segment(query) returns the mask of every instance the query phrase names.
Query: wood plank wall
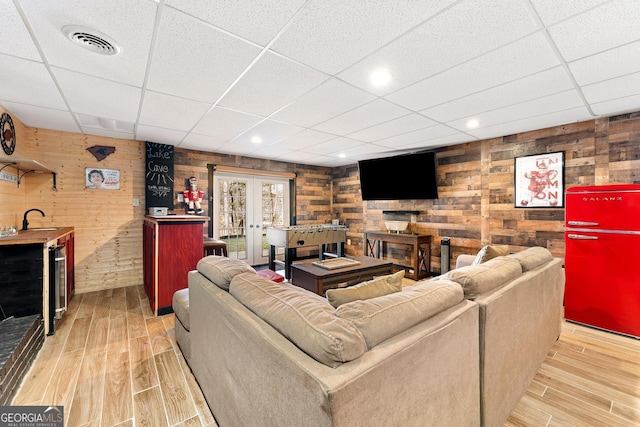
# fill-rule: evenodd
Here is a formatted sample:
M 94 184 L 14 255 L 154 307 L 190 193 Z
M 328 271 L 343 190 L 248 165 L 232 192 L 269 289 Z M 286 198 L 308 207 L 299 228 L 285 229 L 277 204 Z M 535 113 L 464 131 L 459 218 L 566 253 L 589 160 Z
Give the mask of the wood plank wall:
M 183 149 L 177 148 L 175 152 L 175 160 L 174 171 L 175 175 L 174 192 L 176 196 L 174 203 L 174 210 L 178 213 L 184 213 L 185 205 L 178 202 L 177 195 L 187 188 L 187 181 L 190 176 L 196 176 L 199 181 L 199 188 L 208 194 L 208 164 L 264 171 L 295 173 L 296 187 L 296 204 L 295 208 L 296 224 L 303 225 L 325 223 L 330 223 L 332 218 L 331 195 L 332 187 L 331 168 L 296 164 L 263 159 Z M 298 249 L 298 256 L 302 257 L 317 254 L 317 250 L 305 247 Z M 211 217 L 207 203 L 203 200 L 204 215 Z M 204 234 L 207 234 L 208 223 L 204 224 Z
M 564 257 L 564 244 L 563 233 L 564 209 L 514 208 L 514 157 L 561 151 L 565 154 L 565 186 L 640 182 L 640 112 L 626 114 L 448 147 L 437 149 L 439 199 L 433 200 L 380 202 L 376 201 L 363 202 L 360 197 L 357 167 L 349 166 L 333 169 L 333 206 L 335 215 L 350 225 L 349 236 L 353 245 L 347 247 L 349 252 L 355 254 L 363 254 L 363 231 L 367 229 L 383 229 L 382 210 L 416 210 L 420 212 L 412 226 L 412 231 L 433 235 L 431 269 L 435 273 L 440 272 L 440 237 L 451 237 L 451 267 L 460 253 L 475 254 L 485 244 L 508 244 L 513 252 L 532 246 L 546 246 L 555 256 Z M 392 248 L 391 258 L 406 262 L 408 254 L 399 248 Z
M 144 204 L 144 143 L 135 141 L 85 135 L 76 133 L 26 127 L 12 114 L 13 122 L 19 130 L 16 151 L 11 157 L 36 160 L 57 172 L 57 191 L 52 190 L 53 181 L 51 174 L 26 174 L 18 189 L 15 183 L 0 181 L 0 214 L 4 217 L 18 217 L 18 227 L 22 224 L 23 213 L 29 208 L 38 208 L 46 212 L 44 218 L 37 213 L 29 213 L 29 227 L 71 226 L 75 228 L 75 269 L 76 289 L 77 293 L 142 284 L 142 223 Z M 85 171 L 87 167 L 120 170 L 121 190 L 90 190 L 85 187 Z M 94 145 L 116 146 L 116 151 L 100 162 L 86 149 Z M 140 207 L 133 207 L 133 198 L 139 198 Z M 16 173 L 15 168 L 7 168 L 12 175 Z
M 296 173 L 296 215 L 298 224 L 328 223 L 336 217 L 349 227 L 347 253 L 363 254 L 362 238 L 364 229 L 382 229 L 382 210 L 420 210 L 413 225 L 414 231 L 433 234 L 431 271 L 440 271 L 440 236 L 451 236 L 451 262 L 461 253 L 475 253 L 482 245 L 490 243 L 507 243 L 515 250 L 534 245 L 547 246 L 557 257 L 565 254 L 562 233 L 563 209 L 514 209 L 513 204 L 513 157 L 555 151 L 565 151 L 565 185 L 640 182 L 640 112 L 437 149 L 440 199 L 428 201 L 361 202 L 357 166 L 327 168 L 180 149 L 175 150 L 175 194 L 185 189 L 185 180 L 194 173 L 199 179 L 201 188 L 207 190 L 207 164 L 213 164 Z M 76 230 L 76 291 L 80 293 L 142 283 L 142 223 L 144 215 L 144 142 L 83 135 L 75 133 L 31 128 L 23 125 L 14 117 L 18 142 L 14 157 L 37 159 L 58 172 L 58 192 L 51 191 L 51 175 L 28 174 L 19 187 L 14 183 L 0 180 L 0 222 L 20 223 L 25 210 L 34 207 L 43 209 L 47 216 L 43 219 L 35 215 L 28 217 L 32 226 L 74 226 Z M 121 170 L 121 191 L 87 190 L 84 186 L 84 174 L 86 166 Z M 94 145 L 116 146 L 116 152 L 99 163 L 86 149 Z M 398 250 L 394 255 L 401 259 L 407 255 Z M 133 198 L 139 199 L 140 207 L 133 207 Z M 183 209 L 176 199 L 176 209 Z

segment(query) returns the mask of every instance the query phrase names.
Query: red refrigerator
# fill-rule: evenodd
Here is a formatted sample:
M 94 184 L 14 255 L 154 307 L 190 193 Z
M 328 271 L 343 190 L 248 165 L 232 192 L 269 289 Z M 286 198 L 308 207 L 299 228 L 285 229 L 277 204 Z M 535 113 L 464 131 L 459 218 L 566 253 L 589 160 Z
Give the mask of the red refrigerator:
M 640 185 L 634 184 L 570 187 L 566 192 L 565 217 L 565 319 L 630 336 L 640 337 Z

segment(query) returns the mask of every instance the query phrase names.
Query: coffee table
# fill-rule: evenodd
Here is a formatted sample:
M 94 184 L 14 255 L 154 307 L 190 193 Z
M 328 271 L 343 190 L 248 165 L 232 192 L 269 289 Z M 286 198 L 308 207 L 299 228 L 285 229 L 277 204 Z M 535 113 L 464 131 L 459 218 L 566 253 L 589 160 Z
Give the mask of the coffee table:
M 393 265 L 391 261 L 365 256 L 351 256 L 349 258 L 359 261 L 359 264 L 342 268 L 328 269 L 313 265 L 313 261 L 294 262 L 291 267 L 291 283 L 305 289 L 323 296 L 328 289 L 340 288 L 354 285 L 367 280 L 370 280 L 377 276 L 389 275 L 393 273 L 392 269 Z

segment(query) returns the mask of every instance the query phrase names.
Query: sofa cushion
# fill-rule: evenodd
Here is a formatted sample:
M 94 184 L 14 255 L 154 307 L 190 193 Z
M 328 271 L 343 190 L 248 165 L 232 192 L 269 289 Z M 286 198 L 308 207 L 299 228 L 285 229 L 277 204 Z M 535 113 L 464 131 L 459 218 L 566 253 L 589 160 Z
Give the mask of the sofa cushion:
M 185 288 L 175 292 L 172 298 L 172 308 L 174 312 L 176 317 L 187 331 L 191 330 L 190 329 L 189 302 L 189 289 Z
M 324 297 L 287 283 L 276 283 L 251 273 L 243 273 L 232 278 L 229 292 L 242 304 L 278 331 L 303 351 L 319 362 L 331 367 L 336 367 L 343 363 L 360 357 L 367 349 L 363 336 L 353 324 L 336 316 L 335 310 Z
M 520 252 L 509 255 L 509 257 L 513 258 L 519 261 L 521 265 L 523 272 L 529 271 L 553 259 L 553 256 L 548 249 L 541 247 L 532 247 Z
M 477 265 L 488 261 L 499 256 L 505 256 L 509 254 L 509 245 L 487 245 L 482 248 L 478 253 L 472 265 Z
M 482 294 L 501 286 L 522 274 L 522 269 L 520 263 L 516 259 L 505 256 L 501 256 L 478 265 L 472 265 L 453 270 L 447 273 L 444 278 L 451 280 L 461 285 L 464 290 L 465 299 L 473 299 Z
M 250 272 L 255 274 L 256 272 L 253 268 L 241 260 L 220 256 L 213 255 L 202 258 L 197 264 L 197 270 L 220 288 L 228 291 L 230 283 L 233 277 L 238 274 Z
M 462 288 L 456 283 L 446 280 L 437 281 L 422 281 L 404 288 L 399 292 L 366 300 L 358 300 L 344 304 L 337 308 L 336 313 L 340 318 L 350 320 L 362 333 L 369 349 L 390 338 L 455 305 L 462 301 L 464 297 Z
M 341 305 L 352 301 L 368 299 L 401 291 L 402 289 L 402 281 L 405 270 L 401 270 L 391 275 L 380 276 L 353 286 L 337 289 L 331 289 L 326 291 L 326 298 L 332 306 L 337 308 Z

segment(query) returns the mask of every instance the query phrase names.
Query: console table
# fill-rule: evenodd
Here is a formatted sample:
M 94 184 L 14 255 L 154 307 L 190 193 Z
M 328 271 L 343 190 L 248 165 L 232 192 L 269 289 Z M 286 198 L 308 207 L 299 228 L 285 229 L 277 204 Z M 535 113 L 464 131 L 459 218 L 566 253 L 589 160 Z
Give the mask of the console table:
M 406 276 L 416 280 L 430 275 L 430 254 L 431 236 L 422 234 L 400 233 L 394 233 L 386 231 L 365 231 L 365 255 L 370 257 L 383 258 L 385 251 L 385 244 L 390 243 L 394 244 L 407 245 L 412 247 L 411 256 L 411 262 L 409 265 L 403 264 L 395 264 L 401 267 L 413 270 L 413 274 Z

